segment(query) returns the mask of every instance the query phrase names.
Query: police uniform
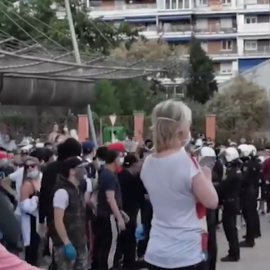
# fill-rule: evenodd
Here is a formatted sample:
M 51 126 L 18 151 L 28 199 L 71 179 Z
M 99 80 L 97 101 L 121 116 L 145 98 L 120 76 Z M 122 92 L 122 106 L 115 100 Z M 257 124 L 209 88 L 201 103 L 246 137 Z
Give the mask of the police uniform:
M 255 243 L 254 239 L 261 236 L 259 215 L 257 209 L 257 201 L 259 190 L 259 182 L 262 175 L 262 165 L 256 157 L 251 157 L 249 158 L 245 158 L 243 162 L 242 171 L 243 175 L 242 188 L 242 211 L 246 224 L 246 240 L 240 243 L 241 247 L 254 247 Z
M 222 221 L 226 238 L 229 244 L 229 253 L 227 257 L 222 258 L 222 261 L 238 261 L 240 258 L 240 250 L 238 237 L 238 233 L 236 225 L 239 204 L 239 200 L 241 180 L 241 172 L 238 168 L 238 161 L 233 161 L 235 162 L 228 163 L 227 166 L 226 174 L 223 181 L 219 185 L 217 189 L 219 195 L 220 201 L 223 207 Z

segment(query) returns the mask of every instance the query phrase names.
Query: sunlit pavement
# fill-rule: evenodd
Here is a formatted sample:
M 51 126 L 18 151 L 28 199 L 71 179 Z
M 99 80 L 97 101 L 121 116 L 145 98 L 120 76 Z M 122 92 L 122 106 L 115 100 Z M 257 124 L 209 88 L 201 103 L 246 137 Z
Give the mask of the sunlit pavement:
M 227 255 L 228 248 L 228 244 L 224 234 L 223 229 L 218 230 L 218 255 L 217 270 L 270 270 L 270 222 L 269 224 L 270 217 L 266 216 L 261 217 L 261 221 L 262 237 L 256 240 L 256 246 L 251 249 L 241 249 L 241 260 L 236 263 L 224 263 L 220 262 L 220 258 Z M 242 240 L 242 237 L 245 233 L 245 228 L 242 228 L 239 232 L 239 240 Z M 142 268 L 141 270 L 146 270 L 146 268 Z
M 270 218 L 268 217 L 262 217 L 261 220 L 262 238 L 256 240 L 256 246 L 251 249 L 241 249 L 241 260 L 236 263 L 224 263 L 220 262 L 220 258 L 227 255 L 228 249 L 228 245 L 224 233 L 222 229 L 218 231 L 218 255 L 217 270 L 270 270 L 270 224 L 268 221 Z M 242 228 L 239 232 L 239 240 L 242 240 L 242 237 L 245 233 L 245 228 Z
M 239 262 L 235 263 L 224 263 L 220 262 L 220 258 L 218 263 L 217 270 L 230 270 L 228 269 L 235 270 L 270 270 L 270 228 L 269 217 L 267 216 L 261 218 L 262 237 L 256 240 L 256 246 L 251 249 L 241 249 L 241 258 Z M 227 254 L 228 246 L 223 230 L 218 232 L 218 248 L 219 246 L 218 254 L 219 258 Z M 245 233 L 245 228 L 242 228 L 239 232 L 239 239 L 243 240 L 242 237 Z

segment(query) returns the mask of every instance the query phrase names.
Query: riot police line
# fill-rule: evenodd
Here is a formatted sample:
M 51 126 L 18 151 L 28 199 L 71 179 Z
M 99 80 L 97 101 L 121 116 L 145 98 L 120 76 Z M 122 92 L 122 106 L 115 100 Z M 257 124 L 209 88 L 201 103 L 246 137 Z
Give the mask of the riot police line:
M 269 179 L 267 179 L 267 169 L 264 169 L 264 164 L 268 160 L 263 157 L 259 157 L 255 146 L 250 144 L 241 144 L 231 143 L 229 147 L 215 147 L 198 138 L 194 145 L 190 147 L 190 151 L 197 159 L 201 166 L 207 166 L 212 169 L 212 180 L 219 197 L 219 208 L 216 210 L 207 210 L 208 240 L 208 252 L 209 270 L 216 270 L 217 250 L 218 250 L 217 241 L 217 227 L 219 223 L 219 211 L 222 211 L 222 224 L 229 248 L 228 254 L 220 260 L 223 262 L 236 262 L 240 260 L 241 255 L 240 248 L 251 248 L 255 247 L 255 240 L 261 236 L 260 222 L 258 208 L 258 200 L 260 200 L 260 207 L 263 214 L 265 213 L 264 206 L 265 200 L 269 201 Z M 243 241 L 239 239 L 237 220 L 239 215 L 244 222 L 246 230 Z

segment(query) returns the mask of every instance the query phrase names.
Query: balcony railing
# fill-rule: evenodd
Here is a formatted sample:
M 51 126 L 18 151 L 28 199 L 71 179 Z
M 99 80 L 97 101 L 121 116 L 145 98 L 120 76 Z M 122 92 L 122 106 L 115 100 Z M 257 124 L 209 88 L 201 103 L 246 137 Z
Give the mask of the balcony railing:
M 251 3 L 246 2 L 248 1 L 244 1 L 244 5 L 247 6 L 262 5 L 268 4 L 269 6 L 270 2 L 269 0 L 256 0 L 258 1 Z
M 244 51 L 244 54 L 247 55 L 269 55 L 270 53 L 270 45 L 262 45 L 264 46 L 259 46 L 255 49 L 254 50 L 252 49 L 246 49 L 245 47 Z
M 221 34 L 231 33 L 235 33 L 237 32 L 237 28 L 236 27 L 226 28 L 219 26 L 209 26 L 211 27 L 204 28 L 194 27 L 194 29 L 195 33 L 206 34 L 218 33 Z
M 158 32 L 163 32 L 165 33 L 170 32 L 191 32 L 192 30 L 192 26 L 188 25 L 172 25 L 169 27 L 165 27 L 159 26 L 158 28 Z
M 90 10 L 97 11 L 104 11 L 123 10 L 128 10 L 149 9 L 157 9 L 157 5 L 156 3 L 150 4 L 127 4 L 123 1 L 116 1 L 112 2 L 108 5 L 100 5 L 101 2 L 97 1 L 95 4 L 95 2 L 91 2 L 89 6 L 88 4 L 87 6 Z
M 234 7 L 233 6 L 229 4 L 230 5 L 223 5 L 220 1 L 220 3 L 204 5 L 199 5 L 195 3 L 194 8 L 198 10 L 214 11 L 217 10 L 231 10 L 236 8 Z

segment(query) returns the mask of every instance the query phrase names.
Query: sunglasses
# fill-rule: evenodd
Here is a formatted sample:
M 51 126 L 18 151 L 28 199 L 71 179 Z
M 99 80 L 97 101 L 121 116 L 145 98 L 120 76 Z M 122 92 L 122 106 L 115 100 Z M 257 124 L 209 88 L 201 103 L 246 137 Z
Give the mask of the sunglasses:
M 25 166 L 21 163 L 14 163 L 14 166 L 18 167 L 22 167 Z
M 31 168 L 35 168 L 36 166 L 36 164 L 32 164 L 28 165 L 25 165 L 26 170 L 27 169 Z

